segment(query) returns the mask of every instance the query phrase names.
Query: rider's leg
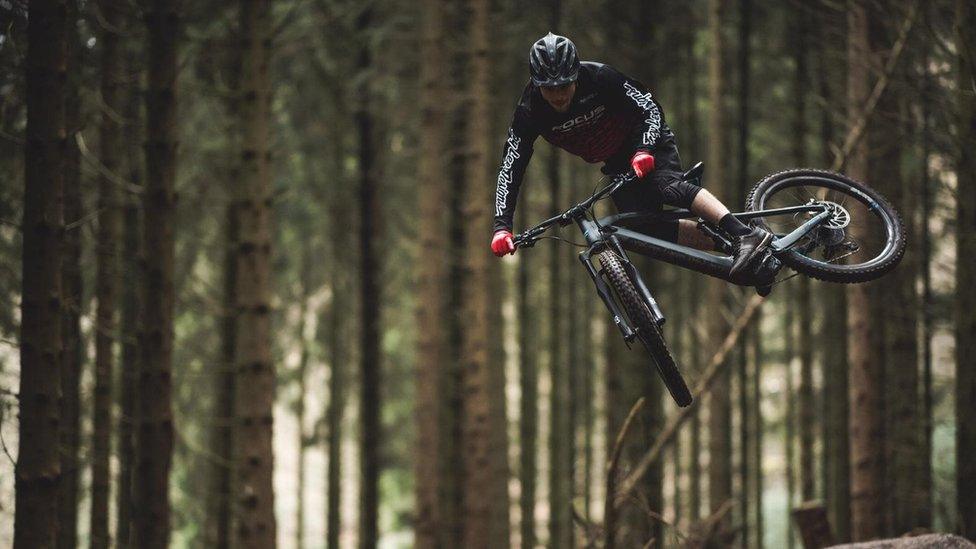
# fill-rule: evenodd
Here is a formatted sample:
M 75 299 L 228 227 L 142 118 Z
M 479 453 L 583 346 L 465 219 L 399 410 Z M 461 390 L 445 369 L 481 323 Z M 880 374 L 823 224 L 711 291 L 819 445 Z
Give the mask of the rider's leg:
M 711 238 L 698 229 L 698 223 L 687 219 L 679 220 L 677 235 L 677 243 L 682 245 L 687 246 L 704 251 L 716 251 L 715 244 Z
M 752 230 L 736 218 L 730 215 L 729 209 L 711 193 L 703 187 L 697 194 L 691 204 L 690 210 L 697 215 L 707 221 L 721 227 L 725 231 L 733 236 L 744 236 Z
M 766 249 L 773 235 L 758 227 L 748 227 L 732 215 L 726 206 L 707 190 L 685 181 L 665 175 L 666 179 L 662 180 L 661 191 L 665 203 L 687 208 L 707 221 L 716 224 L 733 238 L 734 256 L 731 273 L 735 274 L 750 265 L 761 256 L 761 252 Z

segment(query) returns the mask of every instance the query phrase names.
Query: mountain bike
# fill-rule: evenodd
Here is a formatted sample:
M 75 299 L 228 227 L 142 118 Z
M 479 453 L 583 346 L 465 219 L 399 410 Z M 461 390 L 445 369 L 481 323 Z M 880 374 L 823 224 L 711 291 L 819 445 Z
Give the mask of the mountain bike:
M 730 276 L 733 246 L 729 235 L 685 209 L 618 214 L 597 218 L 593 210 L 594 205 L 637 177 L 632 172 L 610 176 L 610 183 L 569 209 L 517 234 L 513 240 L 517 248 L 532 247 L 550 227 L 577 224 L 586 243 L 579 257 L 627 344 L 637 338 L 653 358 L 657 370 L 676 403 L 682 407 L 692 404 L 692 396 L 661 333 L 665 315 L 626 252 L 637 253 L 736 284 L 753 287 L 764 298 L 775 285 L 797 274 L 836 283 L 860 283 L 873 280 L 894 269 L 905 252 L 906 239 L 901 217 L 884 197 L 863 183 L 838 173 L 812 169 L 793 169 L 769 175 L 757 183 L 747 196 L 745 211 L 732 214 L 741 221 L 762 227 L 775 235 L 768 249 L 749 272 Z M 715 243 L 713 254 L 636 231 L 633 224 L 684 220 L 697 220 L 697 227 Z M 700 185 L 704 166 L 700 162 L 681 176 Z M 779 280 L 775 279 L 786 265 L 797 273 Z

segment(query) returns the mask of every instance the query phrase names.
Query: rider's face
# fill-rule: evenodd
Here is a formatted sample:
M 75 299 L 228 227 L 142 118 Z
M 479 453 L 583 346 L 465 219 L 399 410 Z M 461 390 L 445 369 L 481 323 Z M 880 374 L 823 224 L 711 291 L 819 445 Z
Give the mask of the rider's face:
M 569 106 L 577 87 L 576 81 L 572 83 L 560 86 L 547 87 L 545 86 L 540 87 L 540 91 L 544 99 L 558 112 L 566 112 Z

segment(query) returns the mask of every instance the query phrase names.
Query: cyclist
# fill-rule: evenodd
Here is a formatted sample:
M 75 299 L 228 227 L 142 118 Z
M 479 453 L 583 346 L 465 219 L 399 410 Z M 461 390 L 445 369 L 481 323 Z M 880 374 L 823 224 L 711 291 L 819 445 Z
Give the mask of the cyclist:
M 734 245 L 733 275 L 751 264 L 768 245 L 773 235 L 758 227 L 749 227 L 731 215 L 728 208 L 706 189 L 681 179 L 681 166 L 674 135 L 666 123 L 660 106 L 641 83 L 624 75 L 610 66 L 594 62 L 580 62 L 575 45 L 568 38 L 550 33 L 534 43 L 529 52 L 530 81 L 526 86 L 516 108 L 505 146 L 496 188 L 494 228 L 491 249 L 496 256 L 515 253 L 512 226 L 519 188 L 537 136 L 591 163 L 604 162 L 602 173 L 611 174 L 633 169 L 637 177 L 610 195 L 620 212 L 658 211 L 663 203 L 689 209 L 698 216 L 717 225 L 732 237 Z M 662 222 L 639 228 L 652 236 L 703 249 L 711 249 L 714 243 L 698 231 L 694 222 L 683 220 L 679 222 Z

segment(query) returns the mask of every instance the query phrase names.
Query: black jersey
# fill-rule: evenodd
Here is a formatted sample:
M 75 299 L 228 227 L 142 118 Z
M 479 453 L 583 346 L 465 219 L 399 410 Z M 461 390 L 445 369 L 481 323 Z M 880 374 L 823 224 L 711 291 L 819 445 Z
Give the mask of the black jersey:
M 624 155 L 628 159 L 637 150 L 655 151 L 663 147 L 674 148 L 674 138 L 664 119 L 663 111 L 641 83 L 627 77 L 608 65 L 592 62 L 582 62 L 575 93 L 566 112 L 556 112 L 542 96 L 538 87 L 529 82 L 526 86 L 515 111 L 504 149 L 496 189 L 494 230 L 511 229 L 518 193 L 527 164 L 532 155 L 534 141 L 540 135 L 547 141 L 591 163 L 604 162 L 619 164 Z

